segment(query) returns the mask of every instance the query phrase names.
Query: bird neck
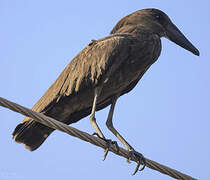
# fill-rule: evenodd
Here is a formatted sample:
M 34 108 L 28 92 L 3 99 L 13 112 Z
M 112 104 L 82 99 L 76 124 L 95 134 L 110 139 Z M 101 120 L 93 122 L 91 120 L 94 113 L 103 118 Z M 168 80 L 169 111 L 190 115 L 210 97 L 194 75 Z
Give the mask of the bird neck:
M 111 32 L 110 34 L 119 34 L 123 33 L 130 34 L 133 36 L 139 37 L 139 35 L 142 39 L 142 36 L 148 37 L 149 36 L 152 34 L 157 34 L 155 33 L 149 28 L 143 25 L 133 26 L 135 25 L 125 25 L 127 26 L 123 26 L 119 28 L 117 28 L 115 27 Z

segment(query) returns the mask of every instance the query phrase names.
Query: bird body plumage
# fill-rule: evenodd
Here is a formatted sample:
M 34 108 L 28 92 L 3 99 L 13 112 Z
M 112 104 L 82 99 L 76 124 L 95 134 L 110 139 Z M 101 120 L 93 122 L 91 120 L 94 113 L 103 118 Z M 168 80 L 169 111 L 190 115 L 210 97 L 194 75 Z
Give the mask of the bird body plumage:
M 128 92 L 134 87 L 130 87 L 135 81 L 139 80 L 145 71 L 158 57 L 160 53 L 161 46 L 159 37 L 154 36 L 144 35 L 144 38 L 128 34 L 119 34 L 115 35 L 111 35 L 102 39 L 96 40 L 85 47 L 67 66 L 57 79 L 36 104 L 34 105 L 33 110 L 54 118 L 68 124 L 75 122 L 90 114 L 94 95 L 94 88 L 98 86 L 103 86 L 101 95 L 98 101 L 97 110 L 99 110 L 109 105 L 113 96 L 117 94 L 123 94 Z M 39 127 L 43 126 L 27 117 L 24 120 L 25 123 L 27 120 L 27 127 L 37 124 Z M 52 129 L 46 127 L 44 132 L 46 138 L 52 131 Z M 157 54 L 156 48 L 160 51 Z

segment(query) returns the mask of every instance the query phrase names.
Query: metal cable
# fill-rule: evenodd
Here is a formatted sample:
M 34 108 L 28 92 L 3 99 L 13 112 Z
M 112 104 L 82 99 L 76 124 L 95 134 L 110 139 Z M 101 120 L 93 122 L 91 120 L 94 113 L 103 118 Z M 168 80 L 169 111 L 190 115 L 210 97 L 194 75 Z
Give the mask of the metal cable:
M 34 120 L 52 128 L 55 129 L 59 130 L 68 134 L 95 145 L 102 148 L 106 148 L 106 143 L 101 139 L 97 137 L 93 136 L 89 134 L 67 125 L 52 118 L 46 116 L 40 113 L 34 111 L 12 102 L 0 97 L 0 106 L 2 106 L 11 110 L 17 112 L 34 119 Z M 145 158 L 146 160 L 146 166 L 152 169 L 172 177 L 176 179 L 187 180 L 195 180 L 195 178 L 193 178 L 178 171 L 165 166 L 158 163 L 149 159 Z M 129 152 L 123 148 L 119 148 L 119 153 L 113 144 L 110 148 L 110 151 L 118 155 L 126 158 L 126 160 L 129 156 Z M 134 157 L 130 160 L 137 162 L 139 160 Z

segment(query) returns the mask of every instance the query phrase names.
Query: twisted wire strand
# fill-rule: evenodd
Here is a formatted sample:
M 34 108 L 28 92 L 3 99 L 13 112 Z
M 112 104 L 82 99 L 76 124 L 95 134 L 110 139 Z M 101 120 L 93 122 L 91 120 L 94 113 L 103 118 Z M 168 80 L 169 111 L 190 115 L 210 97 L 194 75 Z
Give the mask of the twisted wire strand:
M 20 113 L 33 119 L 38 122 L 43 124 L 54 129 L 56 129 L 78 138 L 85 141 L 97 146 L 105 149 L 106 147 L 106 143 L 101 139 L 67 125 L 52 118 L 39 113 L 27 108 L 0 97 L 0 106 L 4 107 L 16 112 Z M 195 180 L 195 178 L 193 178 L 178 171 L 158 163 L 149 159 L 145 158 L 146 160 L 146 165 L 147 167 L 160 172 L 176 179 L 187 180 Z M 119 148 L 119 153 L 113 144 L 112 146 L 111 144 L 110 151 L 112 152 L 127 159 L 129 156 L 129 152 L 123 148 Z M 131 160 L 136 162 L 139 160 L 134 157 L 133 156 Z

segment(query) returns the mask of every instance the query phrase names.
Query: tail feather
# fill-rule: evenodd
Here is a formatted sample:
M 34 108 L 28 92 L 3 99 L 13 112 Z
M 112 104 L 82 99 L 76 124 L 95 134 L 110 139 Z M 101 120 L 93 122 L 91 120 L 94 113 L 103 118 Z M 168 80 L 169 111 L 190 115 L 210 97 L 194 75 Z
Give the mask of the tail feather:
M 30 150 L 30 151 L 34 151 L 35 150 L 43 143 L 53 130 L 54 129 L 52 129 L 33 120 L 27 120 L 27 121 L 20 123 L 15 129 L 12 135 L 13 135 L 14 140 L 18 143 L 24 144 L 26 148 Z

